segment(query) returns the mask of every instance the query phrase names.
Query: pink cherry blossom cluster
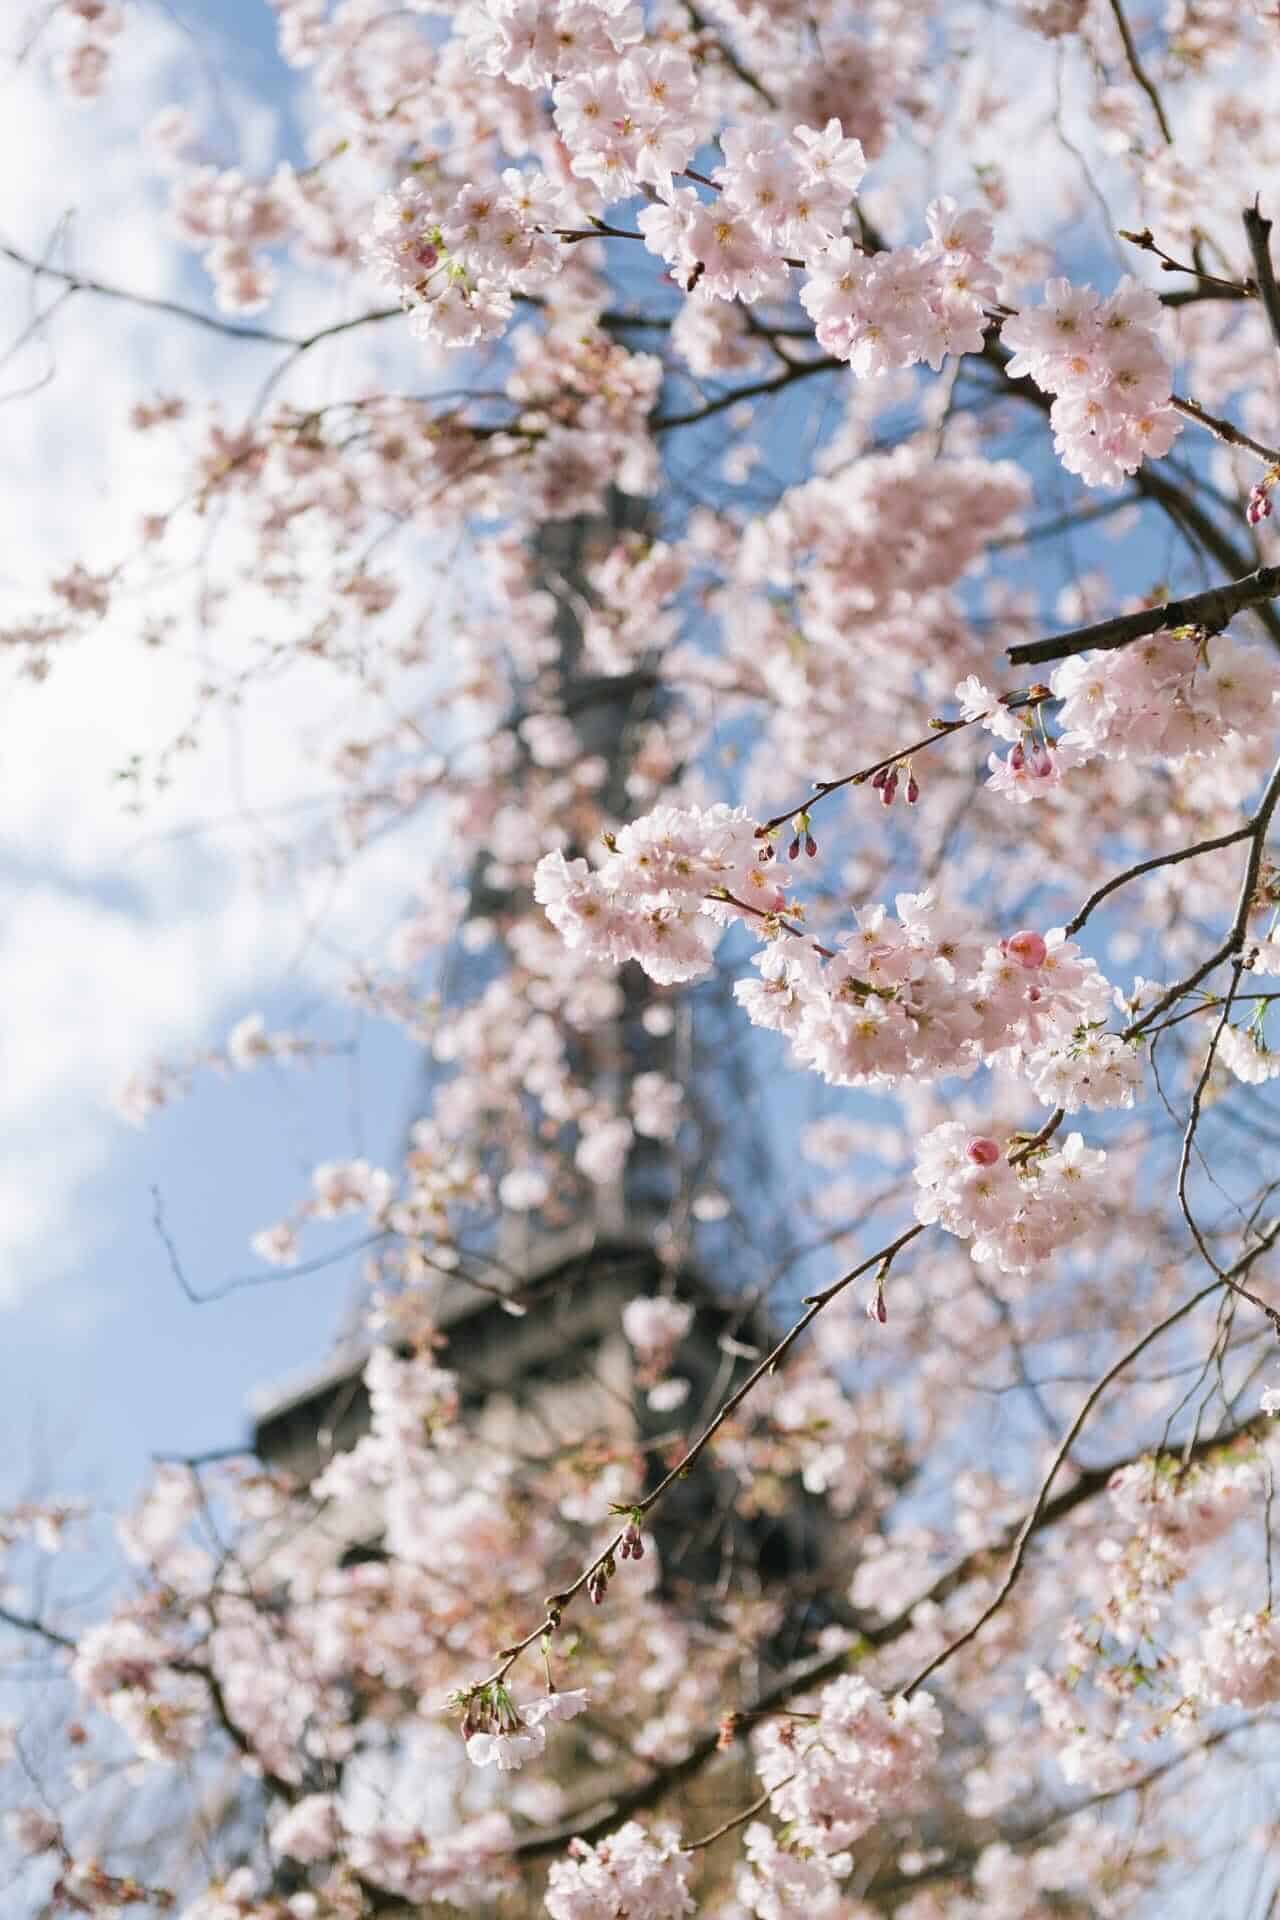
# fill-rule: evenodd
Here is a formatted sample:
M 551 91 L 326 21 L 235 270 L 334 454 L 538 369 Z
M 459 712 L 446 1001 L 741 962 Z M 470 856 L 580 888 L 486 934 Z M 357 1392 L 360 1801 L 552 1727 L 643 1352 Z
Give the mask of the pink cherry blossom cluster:
M 72 1665 L 72 1679 L 83 1696 L 120 1724 L 138 1753 L 151 1760 L 172 1762 L 195 1752 L 209 1727 L 209 1695 L 198 1678 L 174 1670 L 181 1650 L 170 1628 L 158 1621 L 154 1625 L 124 1611 L 81 1634 Z
M 290 1266 L 299 1258 L 298 1228 L 310 1219 L 332 1219 L 357 1211 L 365 1211 L 372 1227 L 385 1226 L 394 1192 L 392 1176 L 364 1160 L 347 1162 L 321 1162 L 312 1169 L 312 1194 L 300 1207 L 292 1220 L 275 1223 L 253 1235 L 250 1245 L 258 1256 L 273 1265 Z
M 832 118 L 822 130 L 800 125 L 783 141 L 766 122 L 727 129 L 719 137 L 726 162 L 712 175 L 719 194 L 708 202 L 693 188 L 666 187 L 662 199 L 637 217 L 647 247 L 669 263 L 682 286 L 706 299 L 753 301 L 786 295 L 789 261 L 796 255 L 805 265 L 822 256 L 842 232 L 854 192 L 866 169 L 861 143 L 845 137 L 840 122 Z
M 1141 1771 L 1125 1737 L 1132 1731 L 1119 1699 L 1106 1695 L 1089 1703 L 1095 1711 L 1090 1716 L 1079 1694 L 1063 1677 L 1035 1667 L 1026 1674 L 1025 1690 L 1036 1707 L 1064 1780 L 1100 1793 L 1116 1792 L 1130 1783 Z
M 1021 22 L 1050 39 L 1057 39 L 1076 32 L 1080 29 L 1090 0 L 1021 0 L 1017 10 Z
M 922 1223 L 940 1223 L 947 1231 L 971 1243 L 971 1257 L 979 1264 L 991 1263 L 1004 1273 L 1029 1273 L 1056 1252 L 1082 1238 L 1101 1223 L 1105 1194 L 1105 1152 L 1087 1149 L 1080 1134 L 1071 1133 L 1060 1149 L 1035 1154 L 1015 1166 L 995 1138 L 975 1134 L 962 1122 L 944 1122 L 923 1137 L 917 1150 L 915 1214 Z
M 657 1379 L 667 1372 L 678 1346 L 688 1333 L 695 1316 L 689 1303 L 663 1297 L 638 1296 L 626 1303 L 622 1315 L 623 1333 L 634 1350 L 639 1367 L 647 1378 Z
M 860 1677 L 844 1676 L 830 1683 L 818 1698 L 814 1717 L 804 1720 L 768 1720 L 754 1738 L 756 1768 L 770 1796 L 771 1810 L 784 1821 L 793 1844 L 818 1856 L 839 1856 L 876 1822 L 909 1810 L 935 1760 L 943 1723 L 931 1695 L 887 1699 Z
M 869 252 L 844 236 L 809 258 L 810 276 L 799 298 L 813 321 L 818 342 L 832 355 L 848 362 L 856 373 L 867 376 L 923 362 L 937 371 L 946 356 L 980 352 L 988 323 L 987 310 L 997 298 L 997 279 L 990 260 L 992 229 L 985 215 L 975 211 L 960 213 L 952 200 L 937 200 L 926 209 L 930 238 L 920 246 Z
M 389 1814 L 368 1827 L 353 1831 L 345 1842 L 351 1872 L 413 1905 L 444 1905 L 466 1914 L 498 1903 L 510 1890 L 514 1880 L 512 1853 L 515 1835 L 507 1812 L 493 1808 L 456 1826 L 451 1832 L 426 1834 L 418 1824 Z M 337 1909 L 341 1913 L 341 1885 L 339 1881 Z
M 636 45 L 621 58 L 605 58 L 586 65 L 577 63 L 553 86 L 554 122 L 570 156 L 574 179 L 587 183 L 603 206 L 647 189 L 669 195 L 673 176 L 687 168 L 710 129 L 693 63 L 683 50 Z M 616 21 L 605 32 L 618 33 Z
M 1280 1056 L 1272 1051 L 1267 1044 L 1264 1021 L 1256 1017 L 1246 1025 L 1225 1024 L 1218 1036 L 1216 1056 L 1236 1079 L 1247 1084 L 1260 1085 L 1280 1075 Z
M 804 943 L 775 941 L 754 959 L 760 978 L 738 982 L 734 994 L 753 1023 L 784 1033 L 797 1060 L 833 1084 L 883 1086 L 973 1072 L 983 1061 L 1017 1071 L 1038 1090 L 1051 1087 L 1065 1109 L 1132 1105 L 1141 1081 L 1139 1060 L 1134 1048 L 1101 1031 L 1111 1011 L 1113 991 L 1094 963 L 1056 929 L 1045 936 L 1027 928 L 996 945 L 964 916 L 941 908 L 932 894 L 897 896 L 897 920 L 882 906 L 858 911 L 859 932 L 841 937 L 835 954 L 825 960 Z
M 552 1692 L 517 1705 L 501 1682 L 478 1689 L 468 1699 L 462 1728 L 468 1760 L 479 1767 L 495 1764 L 500 1772 L 519 1770 L 527 1759 L 537 1757 L 545 1750 L 548 1725 L 575 1719 L 590 1704 L 586 1691 Z
M 744 1834 L 745 1863 L 737 1871 L 735 1891 L 740 1906 L 760 1920 L 785 1920 L 785 1916 L 802 1912 L 817 1920 L 836 1920 L 848 1911 L 838 1884 L 852 1869 L 852 1856 L 846 1853 L 827 1854 L 809 1851 L 798 1845 L 781 1844 L 777 1833 L 762 1822 L 752 1822 Z
M 709 809 L 662 807 L 628 825 L 610 842 L 608 858 L 593 872 L 584 859 L 567 860 L 559 851 L 543 856 L 534 872 L 534 896 L 570 946 L 616 962 L 634 958 L 651 978 L 663 984 L 688 981 L 710 972 L 717 931 L 738 915 L 727 895 L 762 914 L 783 910 L 785 878 L 777 874 L 771 845 L 757 837 L 756 824 L 744 809 L 718 804 Z
M 498 184 L 437 188 L 412 176 L 378 202 L 366 248 L 367 263 L 377 278 L 396 290 L 409 313 L 411 326 L 422 337 L 449 348 L 469 347 L 502 334 L 511 316 L 515 296 L 541 289 L 561 265 L 562 250 L 552 230 L 566 218 L 561 192 L 541 173 L 507 168 Z
M 1253 1509 L 1260 1478 L 1257 1460 L 1249 1459 L 1196 1463 L 1186 1468 L 1162 1459 L 1144 1459 L 1118 1471 L 1108 1485 L 1108 1499 L 1125 1529 L 1121 1535 L 1110 1535 L 1100 1544 L 1100 1560 L 1105 1569 L 1099 1611 L 1108 1631 L 1123 1644 L 1133 1644 L 1154 1632 L 1168 1610 L 1171 1592 L 1195 1569 L 1204 1552 Z
M 693 1858 L 680 1850 L 675 1832 L 664 1828 L 651 1834 L 633 1820 L 594 1845 L 576 1839 L 569 1842 L 568 1857 L 552 1862 L 544 1902 L 551 1920 L 615 1920 L 624 1913 L 628 1920 L 675 1920 L 696 1910 L 687 1885 Z
M 75 39 L 62 51 L 58 64 L 59 76 L 69 95 L 76 100 L 89 101 L 99 97 L 104 88 L 112 55 L 112 44 L 124 26 L 125 16 L 122 7 L 111 0 L 61 0 L 61 13 L 74 25 Z
M 993 752 L 988 758 L 990 776 L 985 784 L 989 791 L 999 793 L 1014 804 L 1025 805 L 1043 797 L 1061 784 L 1065 772 L 1077 762 L 1078 755 L 1050 733 L 1040 703 L 1012 708 L 976 675 L 969 675 L 954 688 L 964 722 L 980 722 L 985 731 L 1012 744 L 1005 757 Z
M 1214 1608 L 1193 1652 L 1184 1658 L 1181 1669 L 1181 1684 L 1192 1699 L 1212 1706 L 1231 1705 L 1254 1710 L 1273 1705 L 1280 1700 L 1280 1627 L 1270 1612 L 1238 1613 L 1227 1607 Z
M 494 1901 L 510 1888 L 513 1833 L 507 1814 L 494 1810 L 464 1823 L 450 1834 L 428 1836 L 416 1825 L 384 1812 L 371 1823 L 352 1824 L 337 1797 L 329 1793 L 310 1793 L 296 1800 L 270 1827 L 270 1843 L 276 1855 L 310 1866 L 339 1859 L 348 1870 L 405 1901 L 443 1903 L 465 1910 Z M 344 1876 L 340 1871 L 329 1889 L 340 1912 Z M 237 1908 L 235 1920 L 253 1909 Z M 246 1899 L 253 1883 L 247 1880 Z
M 283 1031 L 269 1032 L 261 1013 L 249 1013 L 230 1030 L 224 1047 L 204 1049 L 183 1061 L 156 1061 L 145 1071 L 131 1075 L 116 1093 L 116 1107 L 132 1125 L 141 1126 L 156 1112 L 189 1091 L 197 1069 L 208 1068 L 223 1075 L 229 1071 L 249 1071 L 267 1062 L 293 1064 L 322 1055 L 327 1050 L 317 1042 Z
M 1165 631 L 1114 650 L 1082 654 L 1059 664 L 1050 681 L 1054 696 L 1062 702 L 1059 718 L 1062 734 L 1059 750 L 1076 764 L 1098 756 L 1115 760 L 1166 760 L 1183 769 L 1195 760 L 1224 765 L 1243 762 L 1247 773 L 1251 770 L 1251 748 L 1270 745 L 1280 694 L 1280 670 L 1261 648 L 1241 645 L 1224 633 L 1210 637 L 1200 630 Z
M 1050 417 L 1056 447 L 1065 467 L 1091 486 L 1117 486 L 1146 460 L 1167 454 L 1182 425 L 1170 404 L 1172 378 L 1170 362 L 1158 339 L 1164 313 L 1155 295 L 1126 276 L 1106 300 L 1092 289 L 1060 278 L 1046 283 L 1044 303 L 1008 317 L 1002 324 L 1002 341 L 1014 352 L 1007 369 L 1012 378 L 1026 376 L 1055 397 Z
M 497 76 L 513 86 L 538 91 L 549 88 L 557 76 L 613 68 L 626 49 L 644 39 L 644 28 L 640 7 L 630 0 L 495 0 L 486 0 L 469 10 L 467 52 L 471 64 L 482 72 Z
M 254 181 L 238 170 L 205 165 L 190 168 L 174 186 L 171 212 L 179 235 L 188 245 L 202 249 L 202 262 L 212 278 L 218 304 L 225 312 L 254 314 L 269 304 L 275 289 L 275 274 L 266 250 L 281 244 L 290 234 L 292 224 L 286 198 L 286 182 L 292 178 L 291 170 L 282 168 L 274 181 Z

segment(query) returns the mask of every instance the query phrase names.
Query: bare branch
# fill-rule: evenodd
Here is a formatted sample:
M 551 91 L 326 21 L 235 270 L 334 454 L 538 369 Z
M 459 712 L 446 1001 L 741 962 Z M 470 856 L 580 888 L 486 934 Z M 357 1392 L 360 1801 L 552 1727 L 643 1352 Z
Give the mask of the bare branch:
M 1162 136 L 1166 144 L 1173 145 L 1173 135 L 1159 94 L 1153 82 L 1143 66 L 1120 0 L 1110 0 L 1110 7 L 1118 29 L 1133 78 L 1147 96 L 1151 104 Z
M 544 1858 L 559 1851 L 571 1837 L 594 1841 L 634 1814 L 656 1804 L 672 1790 L 698 1773 L 723 1747 L 720 1726 L 702 1735 L 683 1757 L 654 1769 L 646 1778 L 579 1811 L 577 1816 L 558 1827 L 518 1841 L 513 1852 L 522 1859 Z M 919 1607 L 941 1603 L 990 1566 L 992 1547 L 972 1549 L 935 1579 L 931 1586 L 886 1622 L 866 1621 L 860 1628 L 862 1644 L 878 1651 L 911 1632 Z M 736 1717 L 744 1726 L 783 1709 L 792 1698 L 846 1671 L 853 1649 L 846 1647 L 796 1663 L 767 1687 Z M 1117 1472 L 1151 1455 L 1151 1448 L 1081 1471 L 1073 1485 L 1056 1497 L 1043 1501 L 1031 1533 L 1043 1532 L 1103 1492 Z M 1271 1417 L 1258 1413 L 1225 1433 L 1199 1438 L 1186 1456 L 1189 1462 L 1224 1449 L 1267 1426 Z M 1237 1263 L 1237 1271 L 1265 1250 L 1261 1244 Z M 1012 1545 L 1022 1528 L 1005 1536 Z M 1215 1290 L 1208 1286 L 1198 1299 Z
M 1269 465 L 1280 465 L 1280 452 L 1255 440 L 1224 418 L 1210 414 L 1190 399 L 1174 394 L 1170 403 L 1174 410 L 1203 427 L 1225 444 L 1250 452 Z
M 1263 305 L 1276 345 L 1280 348 L 1280 288 L 1277 284 L 1270 248 L 1272 221 L 1262 215 L 1256 199 L 1254 205 L 1243 210 L 1242 218 L 1253 264 L 1259 297 Z
M 1180 627 L 1202 627 L 1211 632 L 1220 632 L 1237 612 L 1270 601 L 1280 595 L 1280 566 L 1263 567 L 1237 580 L 1182 599 L 1118 616 L 1056 636 L 1008 648 L 1007 656 L 1013 664 L 1036 664 L 1075 656 L 1092 650 L 1112 650 L 1155 633 Z
M 1144 859 L 1109 879 L 1091 894 L 1080 909 L 1065 926 L 1064 931 L 1069 938 L 1078 932 L 1101 902 L 1113 892 L 1141 875 L 1165 866 L 1177 864 L 1205 853 L 1222 849 L 1252 836 L 1256 830 L 1251 820 L 1229 833 L 1189 845 L 1171 852 Z
M 994 1597 L 975 1621 L 928 1662 L 902 1691 L 908 1698 L 927 1678 L 975 1638 L 985 1624 L 1001 1609 L 1020 1577 L 1030 1539 L 1042 1521 L 1051 1488 L 1092 1411 L 1109 1386 L 1149 1346 L 1224 1285 L 1233 1285 L 1237 1274 L 1248 1266 L 1280 1236 L 1280 1220 L 1271 1225 L 1261 1242 L 1238 1261 L 1233 1269 L 1206 1285 L 1142 1336 L 1104 1373 L 1086 1397 L 1055 1454 L 1032 1507 L 1017 1534 L 1006 1573 Z

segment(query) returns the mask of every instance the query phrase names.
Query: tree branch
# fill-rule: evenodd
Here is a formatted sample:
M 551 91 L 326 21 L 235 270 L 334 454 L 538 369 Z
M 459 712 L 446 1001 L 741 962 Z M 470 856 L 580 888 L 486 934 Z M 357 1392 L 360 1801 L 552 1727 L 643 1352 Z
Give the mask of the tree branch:
M 1254 205 L 1243 210 L 1242 218 L 1253 264 L 1259 297 L 1265 310 L 1275 343 L 1280 349 L 1280 288 L 1277 284 L 1270 248 L 1272 221 L 1261 214 L 1259 203 L 1256 199 Z
M 1252 835 L 1256 830 L 1251 820 L 1229 833 L 1140 861 L 1102 884 L 1090 895 L 1081 908 L 1064 927 L 1064 933 L 1070 938 L 1081 929 L 1092 913 L 1110 894 L 1137 877 L 1167 865 L 1177 864 L 1207 852 L 1220 850 Z
M 1174 410 L 1204 428 L 1225 444 L 1252 453 L 1268 465 L 1280 465 L 1280 452 L 1255 440 L 1224 418 L 1209 413 L 1192 400 L 1173 394 L 1170 403 Z
M 1122 1037 L 1130 1040 L 1141 1033 L 1226 959 L 1242 955 L 1246 942 L 1249 919 L 1258 885 L 1270 822 L 1280 801 L 1280 761 L 1276 762 L 1257 808 L 1249 823 L 1250 850 L 1231 927 L 1223 943 L 1189 975 L 1165 992 L 1145 1014 L 1126 1028 Z
M 516 1843 L 513 1852 L 520 1859 L 540 1859 L 559 1852 L 572 1837 L 593 1842 L 636 1813 L 651 1807 L 707 1764 L 723 1746 L 720 1727 L 701 1736 L 682 1758 L 654 1769 L 647 1778 L 587 1808 L 557 1828 L 530 1835 Z M 863 1645 L 878 1652 L 909 1633 L 920 1606 L 940 1604 L 987 1567 L 998 1546 L 972 1549 L 897 1614 L 882 1623 L 867 1622 L 859 1628 Z M 846 1647 L 796 1663 L 760 1692 L 740 1716 L 744 1724 L 782 1710 L 791 1698 L 845 1672 L 853 1649 Z M 1045 1531 L 1105 1490 L 1115 1473 L 1153 1455 L 1150 1448 L 1083 1471 L 1073 1485 L 1055 1498 L 1037 1502 L 1038 1515 L 1028 1534 Z M 1224 1449 L 1268 1426 L 1271 1416 L 1257 1414 L 1225 1433 L 1199 1438 L 1185 1456 L 1187 1463 Z M 1010 1544 L 1018 1538 L 1019 1528 L 1004 1536 Z M 1264 1250 L 1261 1245 L 1244 1258 L 1247 1262 Z
M 1155 633 L 1179 627 L 1202 627 L 1212 632 L 1220 632 L 1237 612 L 1280 596 L 1280 566 L 1263 567 L 1237 580 L 1182 599 L 1119 616 L 1062 634 L 1008 648 L 1007 656 L 1012 664 L 1037 664 L 1075 656 L 1091 650 L 1112 650 Z
M 378 309 L 326 326 L 304 336 L 286 334 L 270 328 L 241 325 L 183 303 L 158 296 L 147 295 L 32 258 L 6 242 L 0 240 L 0 255 L 36 278 L 52 279 L 64 287 L 68 295 L 80 292 L 171 316 L 233 339 L 288 348 L 295 353 L 306 352 L 323 340 L 403 314 L 400 306 Z
M 650 422 L 650 431 L 656 434 L 687 425 L 697 424 L 741 402 L 771 395 L 811 375 L 841 369 L 847 364 L 831 355 L 817 359 L 805 361 L 789 361 L 784 373 L 725 393 L 699 407 L 680 414 L 657 417 Z
M 1147 96 L 1151 104 L 1163 138 L 1166 144 L 1173 145 L 1173 135 L 1158 92 L 1143 66 L 1120 0 L 1110 0 L 1110 7 L 1118 28 L 1130 70 L 1134 79 Z
M 908 1698 L 936 1671 L 972 1640 L 1003 1606 L 1020 1577 L 1030 1539 L 1042 1521 L 1052 1486 L 1092 1411 L 1109 1386 L 1146 1348 L 1224 1285 L 1232 1285 L 1237 1271 L 1247 1267 L 1280 1236 L 1280 1221 L 1275 1222 L 1259 1245 L 1250 1251 L 1229 1273 L 1211 1281 L 1140 1338 L 1103 1374 L 1086 1397 L 1055 1454 L 1032 1507 L 1017 1534 L 1006 1573 L 994 1597 L 975 1621 L 928 1662 L 902 1691 Z

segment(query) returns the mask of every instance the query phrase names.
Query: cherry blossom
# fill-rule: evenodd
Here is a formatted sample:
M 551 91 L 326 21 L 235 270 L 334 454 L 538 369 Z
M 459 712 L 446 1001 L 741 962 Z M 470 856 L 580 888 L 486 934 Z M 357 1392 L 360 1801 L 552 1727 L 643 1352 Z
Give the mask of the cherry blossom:
M 576 1840 L 570 1843 L 569 1857 L 551 1864 L 545 1905 L 553 1920 L 609 1920 L 623 1912 L 640 1920 L 673 1920 L 696 1909 L 687 1886 L 691 1863 L 675 1843 L 675 1835 L 667 1829 L 651 1835 L 636 1822 L 628 1822 L 595 1846 Z

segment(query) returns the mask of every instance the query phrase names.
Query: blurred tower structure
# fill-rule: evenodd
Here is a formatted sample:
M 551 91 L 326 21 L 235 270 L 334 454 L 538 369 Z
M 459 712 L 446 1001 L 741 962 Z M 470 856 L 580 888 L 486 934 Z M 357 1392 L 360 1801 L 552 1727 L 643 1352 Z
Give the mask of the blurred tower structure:
M 763 1314 L 741 1298 L 719 1294 L 706 1275 L 663 1258 L 662 1233 L 671 1191 L 668 1143 L 636 1138 L 616 1181 L 589 1184 L 582 1214 L 567 1230 L 551 1230 L 535 1215 L 505 1215 L 495 1252 L 525 1311 L 517 1319 L 499 1299 L 460 1280 L 444 1280 L 435 1319 L 448 1341 L 445 1363 L 459 1379 L 465 1428 L 483 1442 L 535 1455 L 551 1443 L 590 1436 L 609 1449 L 643 1449 L 648 1486 L 664 1475 L 675 1443 L 719 1403 L 771 1339 Z M 656 714 L 654 678 L 642 669 L 617 676 L 594 674 L 585 666 L 578 609 L 587 598 L 592 555 L 624 533 L 644 534 L 645 508 L 615 492 L 608 515 L 561 522 L 543 531 L 537 552 L 539 582 L 555 599 L 558 654 L 538 682 L 539 705 L 571 718 L 583 757 L 601 757 L 610 769 L 603 798 L 610 813 L 626 816 L 628 770 L 638 728 Z M 726 1549 L 765 1580 L 815 1565 L 814 1530 L 802 1492 L 782 1516 L 735 1520 L 733 1492 L 707 1463 L 675 1485 L 654 1517 L 666 1585 L 716 1581 Z M 335 1453 L 351 1447 L 368 1425 L 364 1338 L 342 1339 L 328 1362 L 300 1380 L 256 1398 L 253 1443 L 263 1461 L 309 1481 Z M 694 1310 L 691 1331 L 679 1350 L 677 1370 L 690 1384 L 679 1414 L 652 1408 L 621 1329 L 621 1309 L 632 1297 L 662 1293 L 684 1301 Z M 614 1091 L 652 1064 L 652 1041 L 642 1025 L 648 983 L 629 967 L 616 1019 L 575 1039 L 575 1075 Z M 507 898 L 489 882 L 483 857 L 469 877 L 474 911 L 500 916 Z M 346 1558 L 377 1553 L 376 1529 L 349 1539 Z

